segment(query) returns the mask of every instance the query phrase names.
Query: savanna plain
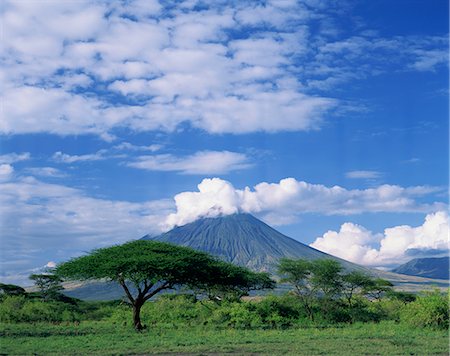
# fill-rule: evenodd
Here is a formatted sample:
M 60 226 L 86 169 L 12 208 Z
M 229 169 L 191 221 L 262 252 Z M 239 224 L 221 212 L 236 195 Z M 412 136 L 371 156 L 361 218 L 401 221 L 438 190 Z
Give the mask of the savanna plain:
M 142 310 L 143 330 L 136 332 L 132 324 L 130 307 L 119 302 L 79 302 L 72 304 L 31 300 L 21 296 L 3 298 L 1 306 L 2 321 L 0 328 L 2 355 L 216 355 L 421 355 L 448 355 L 449 349 L 448 326 L 439 311 L 446 313 L 447 297 L 435 291 L 406 304 L 397 300 L 382 300 L 378 302 L 364 302 L 350 317 L 357 321 L 353 322 L 342 309 L 343 314 L 321 315 L 317 305 L 314 321 L 305 317 L 294 296 L 268 296 L 257 300 L 224 302 L 220 304 L 209 301 L 194 300 L 191 296 L 161 296 L 157 301 L 146 303 Z M 344 322 L 337 321 L 344 318 L 348 320 Z

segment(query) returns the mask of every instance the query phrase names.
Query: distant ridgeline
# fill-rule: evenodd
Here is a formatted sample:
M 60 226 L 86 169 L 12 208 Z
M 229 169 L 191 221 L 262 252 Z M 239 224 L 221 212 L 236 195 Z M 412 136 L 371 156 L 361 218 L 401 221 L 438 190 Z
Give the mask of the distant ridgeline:
M 442 279 L 449 280 L 449 258 L 447 255 L 446 257 L 432 258 L 417 258 L 410 261 L 392 270 L 392 272 L 396 273 L 429 278 Z

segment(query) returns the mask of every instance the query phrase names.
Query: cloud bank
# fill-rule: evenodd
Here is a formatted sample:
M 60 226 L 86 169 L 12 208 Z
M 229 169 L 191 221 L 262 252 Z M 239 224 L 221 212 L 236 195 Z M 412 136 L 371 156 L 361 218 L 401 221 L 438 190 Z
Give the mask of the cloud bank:
M 322 237 L 318 237 L 310 246 L 322 251 L 362 265 L 375 266 L 395 266 L 406 262 L 415 257 L 439 255 L 449 255 L 449 238 L 450 230 L 448 213 L 444 210 L 426 215 L 424 223 L 420 226 L 416 227 L 405 225 L 385 229 L 383 233 L 376 234 L 359 225 L 348 223 L 343 224 L 339 231 L 328 231 Z
M 442 208 L 443 204 L 436 203 L 432 205 L 418 203 L 416 199 L 442 190 L 438 188 L 419 186 L 406 188 L 394 185 L 382 185 L 376 188 L 371 188 L 363 190 L 349 190 L 339 186 L 327 187 L 323 185 L 309 183 L 290 178 L 283 179 L 278 183 L 259 183 L 253 188 L 236 189 L 230 182 L 217 178 L 203 180 L 198 186 L 198 192 L 183 192 L 175 196 L 176 213 L 170 214 L 166 220 L 167 228 L 192 222 L 201 217 L 212 217 L 240 212 L 256 213 L 263 217 L 272 224 L 283 224 L 294 221 L 302 213 L 319 213 L 327 215 L 344 215 L 357 214 L 365 212 L 427 212 Z
M 171 132 L 189 126 L 213 133 L 242 133 L 315 130 L 321 127 L 326 118 L 342 104 L 333 95 L 331 89 L 343 83 L 392 70 L 433 71 L 447 64 L 448 38 L 436 36 L 409 37 L 403 36 L 384 38 L 364 28 L 361 22 L 351 36 L 344 36 L 335 19 L 347 4 L 330 1 L 314 2 L 304 1 L 228 2 L 220 1 L 198 4 L 194 1 L 163 2 L 130 0 L 125 2 L 55 1 L 4 1 L 0 13 L 3 31 L 1 55 L 4 110 L 0 122 L 0 134 L 45 133 L 62 135 L 95 134 L 109 141 L 114 128 L 128 128 L 137 132 L 159 130 Z M 385 61 L 386 57 L 392 58 L 388 67 Z

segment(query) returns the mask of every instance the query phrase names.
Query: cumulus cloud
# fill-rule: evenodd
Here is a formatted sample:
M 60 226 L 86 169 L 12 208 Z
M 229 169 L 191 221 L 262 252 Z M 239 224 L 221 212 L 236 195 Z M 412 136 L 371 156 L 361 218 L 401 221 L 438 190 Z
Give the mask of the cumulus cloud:
M 290 178 L 283 179 L 278 183 L 270 183 L 262 182 L 252 188 L 236 189 L 230 182 L 217 178 L 203 180 L 198 186 L 198 192 L 183 192 L 176 195 L 175 200 L 177 211 L 169 216 L 166 221 L 167 227 L 189 223 L 203 216 L 211 216 L 226 215 L 240 212 L 257 213 L 273 224 L 281 224 L 287 221 L 291 222 L 302 213 L 319 213 L 329 215 L 344 215 L 357 214 L 365 212 L 429 212 L 443 207 L 444 203 L 436 203 L 431 205 L 419 203 L 416 198 L 442 191 L 438 188 L 418 186 L 406 188 L 394 185 L 382 185 L 378 187 L 361 190 L 349 190 L 339 186 L 327 187 L 323 185 L 309 183 Z
M 246 155 L 239 153 L 224 151 L 200 151 L 192 155 L 183 157 L 175 156 L 171 154 L 151 155 L 137 157 L 135 161 L 127 163 L 128 166 L 152 171 L 172 171 L 179 172 L 183 174 L 223 174 L 231 171 L 245 169 L 251 166 Z
M 349 222 L 342 225 L 339 231 L 328 231 L 322 237 L 318 237 L 310 246 L 322 251 L 362 265 L 389 267 L 406 262 L 411 259 L 411 255 L 419 256 L 424 255 L 443 254 L 448 255 L 449 249 L 449 216 L 444 210 L 426 215 L 424 223 L 420 226 L 416 227 L 405 225 L 385 229 L 383 233 L 374 233 L 361 226 Z
M 333 34 L 340 31 L 323 26 L 339 7 L 332 1 L 317 3 L 267 1 L 264 5 L 250 1 L 230 2 L 211 2 L 199 8 L 191 2 L 162 3 L 136 0 L 124 2 L 59 1 L 4 1 L 1 18 L 4 33 L 1 51 L 4 111 L 0 123 L 0 132 L 8 134 L 47 132 L 61 135 L 74 134 L 95 134 L 107 140 L 111 139 L 110 132 L 117 128 L 129 128 L 135 131 L 165 130 L 172 131 L 189 125 L 211 133 L 240 133 L 313 130 L 321 127 L 326 116 L 336 110 L 341 103 L 329 93 L 331 88 L 344 82 L 385 71 L 385 57 L 392 58 L 391 65 L 412 70 L 435 70 L 445 62 L 447 41 L 444 37 L 407 37 L 381 38 L 362 34 L 338 39 Z M 323 28 L 317 35 L 315 28 Z M 360 63 L 369 58 L 365 66 Z

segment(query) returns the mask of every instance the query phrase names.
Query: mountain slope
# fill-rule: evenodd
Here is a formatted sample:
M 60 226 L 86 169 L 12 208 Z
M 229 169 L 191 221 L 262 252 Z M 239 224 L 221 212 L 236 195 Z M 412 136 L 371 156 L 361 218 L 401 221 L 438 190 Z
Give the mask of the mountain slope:
M 447 255 L 446 257 L 434 258 L 420 258 L 414 259 L 392 270 L 392 272 L 401 274 L 424 277 L 430 278 L 443 279 L 449 279 L 449 258 Z
M 364 269 L 364 268 L 314 249 L 282 234 L 250 214 L 235 214 L 232 215 L 214 218 L 204 218 L 183 226 L 175 228 L 165 233 L 155 237 L 146 236 L 142 238 L 172 243 L 189 247 L 209 253 L 229 262 L 244 266 L 256 271 L 264 271 L 275 272 L 278 261 L 281 257 L 312 259 L 327 258 L 336 259 L 349 269 Z

